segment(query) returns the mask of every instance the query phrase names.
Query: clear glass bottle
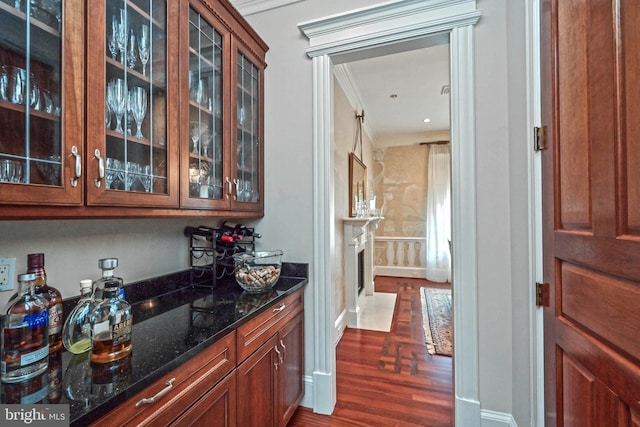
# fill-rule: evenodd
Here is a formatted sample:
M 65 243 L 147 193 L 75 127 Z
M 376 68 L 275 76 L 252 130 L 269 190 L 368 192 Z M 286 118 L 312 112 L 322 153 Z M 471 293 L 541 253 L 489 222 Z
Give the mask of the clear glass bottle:
M 33 273 L 37 276 L 34 282 L 34 291 L 36 295 L 41 295 L 48 301 L 49 313 L 49 351 L 52 353 L 62 348 L 63 309 L 62 304 L 63 299 L 60 292 L 47 284 L 47 276 L 44 267 L 44 253 L 35 253 L 33 254 L 28 254 L 27 267 L 27 273 Z
M 118 297 L 119 282 L 115 281 L 105 282 L 105 288 L 103 294 L 103 299 L 93 310 L 90 316 L 92 331 L 92 349 L 90 357 L 91 362 L 98 363 L 108 363 L 122 358 L 131 353 L 132 349 L 131 337 L 133 318 L 130 304 Z
M 92 349 L 90 316 L 94 303 L 92 296 L 92 282 L 90 279 L 80 280 L 81 295 L 80 299 L 75 307 L 69 315 L 63 327 L 63 344 L 67 350 L 74 354 L 80 354 Z
M 20 274 L 18 278 L 19 289 L 17 295 L 7 305 L 2 316 L 1 367 L 1 378 L 3 382 L 12 383 L 28 380 L 47 371 L 49 350 L 48 330 L 49 326 L 48 317 L 49 313 L 48 304 L 45 298 L 34 293 L 35 274 Z
M 110 281 L 119 281 L 119 295 L 121 299 L 125 300 L 124 289 L 124 283 L 123 279 L 114 275 L 114 270 L 118 265 L 118 258 L 104 258 L 98 260 L 98 266 L 102 271 L 102 275 L 100 279 L 93 282 L 93 298 L 97 303 L 103 299 L 103 293 L 105 288 L 105 284 Z

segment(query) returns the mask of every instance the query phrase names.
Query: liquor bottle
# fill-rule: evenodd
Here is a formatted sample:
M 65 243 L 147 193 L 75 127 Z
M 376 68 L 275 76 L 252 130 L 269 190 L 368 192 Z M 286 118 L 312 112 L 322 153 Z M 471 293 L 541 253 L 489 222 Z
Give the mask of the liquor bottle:
M 132 349 L 131 337 L 133 318 L 130 304 L 118 297 L 118 281 L 105 282 L 105 288 L 103 294 L 103 299 L 92 311 L 90 316 L 92 332 L 92 350 L 90 356 L 91 362 L 100 363 L 108 363 L 122 358 L 131 353 Z
M 92 282 L 90 279 L 80 280 L 81 295 L 80 299 L 75 307 L 69 315 L 63 327 L 63 344 L 67 350 L 74 354 L 80 354 L 90 350 L 92 346 L 91 339 L 91 326 L 89 317 L 94 303 L 92 296 Z
M 44 267 L 44 253 L 36 253 L 32 254 L 28 254 L 27 267 L 27 273 L 33 273 L 37 276 L 34 282 L 34 294 L 44 296 L 48 302 L 49 312 L 48 316 L 49 322 L 49 351 L 54 352 L 62 348 L 62 338 L 63 316 L 62 297 L 60 292 L 47 284 L 47 276 Z
M 118 258 L 104 258 L 98 260 L 98 267 L 102 270 L 102 274 L 101 278 L 93 282 L 93 298 L 96 303 L 100 302 L 103 298 L 103 292 L 105 288 L 105 283 L 114 280 L 119 282 L 119 295 L 121 299 L 125 300 L 124 287 L 124 283 L 123 279 L 114 275 L 114 270 L 118 265 Z
M 234 238 L 230 232 L 224 233 L 217 229 L 205 226 L 191 227 L 193 226 L 187 226 L 184 230 L 184 235 L 187 237 L 193 237 L 200 240 L 214 241 L 212 240 L 227 242 L 234 242 Z
M 24 381 L 37 376 L 47 371 L 48 364 L 49 344 L 48 333 L 49 323 L 48 319 L 49 311 L 47 299 L 34 293 L 35 274 L 22 274 L 17 276 L 19 288 L 17 296 L 8 303 L 4 311 L 2 318 L 1 367 L 1 378 L 3 382 L 11 383 Z
M 236 239 L 237 240 L 241 239 L 244 237 L 249 237 L 260 238 L 263 236 L 256 232 L 251 228 L 247 228 L 245 225 L 231 222 L 229 221 L 224 221 L 222 227 L 223 230 L 229 230 Z

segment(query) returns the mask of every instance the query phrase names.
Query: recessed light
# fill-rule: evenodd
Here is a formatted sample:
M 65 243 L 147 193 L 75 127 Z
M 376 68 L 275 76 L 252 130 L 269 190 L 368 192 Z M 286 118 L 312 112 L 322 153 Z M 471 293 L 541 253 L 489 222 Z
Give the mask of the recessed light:
M 429 123 L 431 120 L 430 118 L 426 118 L 422 121 L 425 123 Z

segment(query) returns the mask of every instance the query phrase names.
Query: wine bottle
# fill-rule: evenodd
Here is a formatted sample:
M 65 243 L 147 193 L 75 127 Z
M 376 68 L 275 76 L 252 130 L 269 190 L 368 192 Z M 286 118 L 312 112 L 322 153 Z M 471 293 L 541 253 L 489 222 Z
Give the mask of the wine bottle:
M 63 309 L 62 304 L 63 299 L 60 292 L 55 288 L 48 285 L 46 272 L 44 266 L 44 253 L 34 253 L 28 254 L 27 273 L 32 273 L 36 275 L 34 283 L 34 293 L 44 297 L 48 302 L 49 312 L 48 316 L 49 326 L 49 352 L 52 353 L 62 348 Z
M 245 225 L 231 222 L 229 221 L 224 221 L 222 227 L 223 230 L 228 230 L 232 232 L 232 234 L 236 240 L 240 240 L 244 237 L 249 237 L 260 238 L 263 236 L 251 228 L 247 228 Z

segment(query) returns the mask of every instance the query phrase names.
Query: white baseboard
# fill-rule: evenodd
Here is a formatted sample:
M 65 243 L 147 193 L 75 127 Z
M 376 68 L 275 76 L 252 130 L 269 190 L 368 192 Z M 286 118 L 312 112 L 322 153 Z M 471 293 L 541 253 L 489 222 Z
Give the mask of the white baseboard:
M 311 376 L 305 375 L 303 378 L 304 395 L 299 405 L 308 408 L 313 408 L 313 379 Z
M 343 310 L 340 314 L 336 320 L 334 324 L 335 332 L 335 340 L 334 345 L 336 345 L 337 346 L 339 342 L 342 337 L 347 325 L 346 312 L 346 310 Z
M 374 276 L 390 276 L 395 277 L 418 278 L 426 278 L 426 269 L 423 268 L 407 267 L 381 266 L 374 266 Z
M 517 423 L 511 414 L 498 412 L 484 409 L 480 411 L 481 419 L 481 427 L 517 427 Z

